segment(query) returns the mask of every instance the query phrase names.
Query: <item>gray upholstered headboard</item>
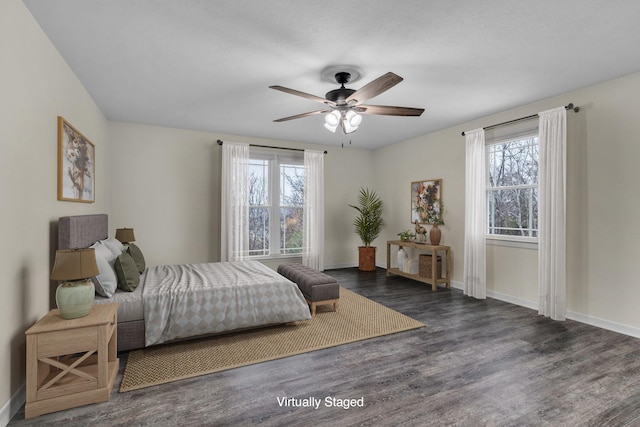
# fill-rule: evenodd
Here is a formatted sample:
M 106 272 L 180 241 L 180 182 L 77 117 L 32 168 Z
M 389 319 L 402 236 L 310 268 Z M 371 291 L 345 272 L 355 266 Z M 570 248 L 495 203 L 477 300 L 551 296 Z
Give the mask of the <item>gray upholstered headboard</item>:
M 58 249 L 63 249 L 86 248 L 99 240 L 108 238 L 108 214 L 95 214 L 93 215 L 85 215 L 60 217 L 58 223 Z

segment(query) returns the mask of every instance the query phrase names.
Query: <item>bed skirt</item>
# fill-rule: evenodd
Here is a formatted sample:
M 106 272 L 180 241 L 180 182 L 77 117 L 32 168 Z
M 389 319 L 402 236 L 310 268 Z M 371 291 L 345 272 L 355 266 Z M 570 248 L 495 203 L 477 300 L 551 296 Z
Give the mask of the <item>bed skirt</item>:
M 118 335 L 117 344 L 117 351 L 120 352 L 135 350 L 145 348 L 145 325 L 144 320 L 133 321 L 119 322 L 117 330 Z M 278 325 L 276 324 L 268 324 L 255 327 L 239 329 L 235 330 L 184 338 L 173 341 L 174 342 L 188 341 L 209 336 L 215 336 L 255 329 L 265 328 Z
M 136 321 L 119 322 L 117 330 L 117 350 L 118 352 L 144 348 L 145 346 L 145 325 L 144 320 L 138 320 Z

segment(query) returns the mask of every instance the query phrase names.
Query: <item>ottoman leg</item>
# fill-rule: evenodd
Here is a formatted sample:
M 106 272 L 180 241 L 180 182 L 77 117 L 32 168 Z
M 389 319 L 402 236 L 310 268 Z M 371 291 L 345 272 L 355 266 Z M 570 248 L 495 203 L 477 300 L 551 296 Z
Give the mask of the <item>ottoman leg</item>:
M 305 297 L 305 299 L 310 308 L 311 315 L 312 317 L 315 315 L 316 311 L 316 302 L 313 302 L 309 299 Z

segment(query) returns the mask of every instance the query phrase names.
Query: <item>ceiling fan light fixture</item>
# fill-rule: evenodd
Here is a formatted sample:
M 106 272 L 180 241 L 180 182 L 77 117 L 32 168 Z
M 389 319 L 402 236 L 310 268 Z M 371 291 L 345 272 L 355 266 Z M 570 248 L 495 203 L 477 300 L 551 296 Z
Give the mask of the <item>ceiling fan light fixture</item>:
M 342 129 L 345 134 L 349 134 L 354 132 L 357 130 L 358 126 L 352 126 L 349 122 L 349 121 L 345 119 L 346 120 L 342 120 L 341 125 L 342 125 Z
M 337 124 L 333 126 L 332 126 L 327 123 L 325 123 L 324 126 L 326 129 L 333 133 L 335 133 L 337 128 Z
M 341 113 L 336 110 L 334 110 L 325 115 L 325 124 L 331 127 L 335 128 L 339 124 L 341 117 Z
M 359 114 L 352 110 L 350 110 L 346 113 L 345 118 L 351 127 L 357 128 L 360 124 L 362 121 L 362 115 Z

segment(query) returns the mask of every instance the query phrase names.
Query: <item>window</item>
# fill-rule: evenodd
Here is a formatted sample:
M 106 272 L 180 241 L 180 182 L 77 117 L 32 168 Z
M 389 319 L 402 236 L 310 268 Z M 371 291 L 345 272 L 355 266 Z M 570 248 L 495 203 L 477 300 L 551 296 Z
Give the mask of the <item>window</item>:
M 494 236 L 503 236 L 512 239 L 526 239 L 537 238 L 538 226 L 538 137 L 537 132 L 526 135 L 521 135 L 507 139 L 503 139 L 499 142 L 491 141 L 487 147 L 487 170 L 488 179 L 487 188 L 488 234 Z
M 277 154 L 251 149 L 249 168 L 249 256 L 263 257 L 270 256 L 274 257 L 298 254 L 302 254 L 303 232 L 304 183 L 305 179 L 304 157 L 300 154 Z

